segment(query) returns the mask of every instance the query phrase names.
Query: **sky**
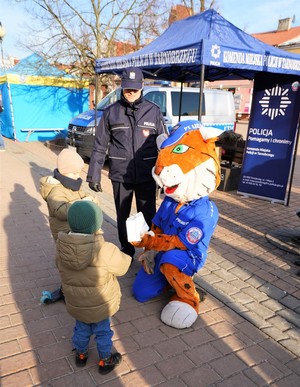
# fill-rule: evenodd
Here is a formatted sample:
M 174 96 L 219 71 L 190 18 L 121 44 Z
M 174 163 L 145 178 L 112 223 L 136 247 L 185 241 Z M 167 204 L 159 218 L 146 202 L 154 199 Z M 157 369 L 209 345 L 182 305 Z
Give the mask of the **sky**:
M 245 31 L 250 34 L 260 32 L 272 31 L 277 29 L 279 19 L 295 17 L 295 21 L 292 27 L 300 26 L 300 0 L 217 0 L 218 10 L 222 16 L 237 27 Z M 20 3 L 17 5 L 10 0 L 0 0 L 0 21 L 6 32 L 2 42 L 4 57 L 10 56 L 21 59 L 32 53 L 21 48 L 18 43 L 24 33 L 25 20 L 28 20 L 28 15 L 22 8 Z M 175 0 L 173 4 L 180 4 L 180 1 Z

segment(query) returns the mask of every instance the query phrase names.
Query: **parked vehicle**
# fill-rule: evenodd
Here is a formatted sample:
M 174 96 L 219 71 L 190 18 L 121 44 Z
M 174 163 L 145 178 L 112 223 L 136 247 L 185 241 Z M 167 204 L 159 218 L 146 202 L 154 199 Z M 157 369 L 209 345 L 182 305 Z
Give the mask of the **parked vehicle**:
M 155 103 L 159 106 L 163 114 L 166 126 L 169 129 L 175 125 L 179 120 L 197 120 L 199 107 L 199 88 L 187 87 L 183 88 L 181 107 L 181 114 L 179 114 L 181 89 L 177 87 L 147 86 L 143 90 L 143 94 L 146 99 Z M 225 130 L 234 130 L 235 124 L 235 111 L 233 94 L 227 91 L 216 89 L 204 89 L 201 122 L 207 126 L 213 126 Z M 89 110 L 71 119 L 68 127 L 67 144 L 77 147 L 77 152 L 83 157 L 90 157 L 92 150 L 95 133 L 95 110 Z M 110 93 L 98 103 L 97 112 L 96 124 L 97 126 L 103 113 L 103 109 L 120 98 L 121 89 L 116 89 Z

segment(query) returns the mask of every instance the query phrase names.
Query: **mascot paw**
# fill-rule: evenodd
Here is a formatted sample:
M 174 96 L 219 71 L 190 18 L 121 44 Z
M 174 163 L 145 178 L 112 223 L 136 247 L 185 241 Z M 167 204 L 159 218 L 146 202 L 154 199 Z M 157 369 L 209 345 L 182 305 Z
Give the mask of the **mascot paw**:
M 197 311 L 188 304 L 183 302 L 177 301 L 170 301 L 164 308 L 161 313 L 161 320 L 166 324 L 172 327 L 179 329 L 187 328 L 191 326 L 196 320 L 198 316 Z

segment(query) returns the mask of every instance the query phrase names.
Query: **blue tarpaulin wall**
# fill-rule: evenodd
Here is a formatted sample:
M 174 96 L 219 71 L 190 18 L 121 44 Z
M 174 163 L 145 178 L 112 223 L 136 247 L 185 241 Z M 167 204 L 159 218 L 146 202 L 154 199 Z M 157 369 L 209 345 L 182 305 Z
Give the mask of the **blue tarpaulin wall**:
M 15 139 L 21 141 L 44 141 L 66 136 L 68 124 L 70 119 L 88 109 L 89 89 L 86 83 L 81 82 L 63 71 L 59 70 L 43 60 L 40 56 L 34 54 L 22 60 L 15 66 L 0 76 L 0 93 L 4 110 L 0 115 L 1 132 L 5 137 Z M 32 130 L 30 136 L 28 130 Z

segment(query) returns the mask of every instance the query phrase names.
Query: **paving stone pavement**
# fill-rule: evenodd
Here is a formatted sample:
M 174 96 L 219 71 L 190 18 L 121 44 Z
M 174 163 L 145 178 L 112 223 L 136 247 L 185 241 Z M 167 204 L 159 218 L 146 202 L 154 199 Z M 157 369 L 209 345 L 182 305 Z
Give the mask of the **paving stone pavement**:
M 144 304 L 136 302 L 131 295 L 131 285 L 140 266 L 136 259 L 127 274 L 120 278 L 123 296 L 120 311 L 112 318 L 115 349 L 123 354 L 123 362 L 116 370 L 105 376 L 98 374 L 97 357 L 94 340 L 90 344 L 90 355 L 86 368 L 76 368 L 70 340 L 74 321 L 66 312 L 63 301 L 50 305 L 41 305 L 39 299 L 43 290 L 55 290 L 61 282 L 54 262 L 55 247 L 49 230 L 47 206 L 39 194 L 39 180 L 41 176 L 52 173 L 60 147 L 37 142 L 21 143 L 5 139 L 6 151 L 0 154 L 1 169 L 0 184 L 1 204 L 0 251 L 0 386 L 17 386 L 151 386 L 176 387 L 191 386 L 278 386 L 295 387 L 300 385 L 300 318 L 300 278 L 296 274 L 299 269 L 294 264 L 298 256 L 279 249 L 266 240 L 265 233 L 281 227 L 299 228 L 299 219 L 295 214 L 300 208 L 300 158 L 297 159 L 289 206 L 274 204 L 267 201 L 237 195 L 236 191 L 226 192 L 217 191 L 212 194 L 220 213 L 219 223 L 211 242 L 207 263 L 195 277 L 195 282 L 207 292 L 197 322 L 189 329 L 177 330 L 164 325 L 160 320 L 160 311 L 166 303 L 168 294 Z M 110 183 L 106 171 L 102 172 L 102 185 L 105 191 L 99 194 L 105 216 L 104 229 L 106 239 L 118 245 L 114 207 Z M 85 181 L 88 164 L 82 176 Z

